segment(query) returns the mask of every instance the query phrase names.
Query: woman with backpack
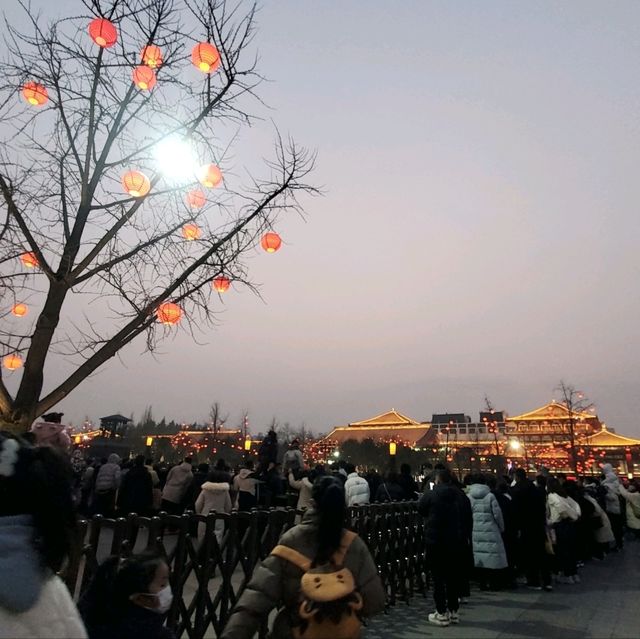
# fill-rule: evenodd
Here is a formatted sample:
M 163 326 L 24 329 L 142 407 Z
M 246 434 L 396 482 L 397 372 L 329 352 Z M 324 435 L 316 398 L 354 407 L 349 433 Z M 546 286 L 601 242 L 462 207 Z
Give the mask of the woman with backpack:
M 317 479 L 313 486 L 311 507 L 305 515 L 302 522 L 283 535 L 279 544 L 255 571 L 253 578 L 239 600 L 220 639 L 251 639 L 273 608 L 278 608 L 271 635 L 272 639 L 304 639 L 309 636 L 329 636 L 342 639 L 358 639 L 361 634 L 361 619 L 382 612 L 385 604 L 385 594 L 373 560 L 364 542 L 357 535 L 343 529 L 346 512 L 344 488 L 340 481 L 331 476 L 324 476 Z

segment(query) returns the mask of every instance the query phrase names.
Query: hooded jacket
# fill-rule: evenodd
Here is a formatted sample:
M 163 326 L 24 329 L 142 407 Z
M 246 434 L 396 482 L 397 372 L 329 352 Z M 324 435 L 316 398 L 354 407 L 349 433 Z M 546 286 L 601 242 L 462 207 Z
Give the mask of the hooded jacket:
M 635 530 L 640 530 L 640 493 L 636 492 L 630 492 L 621 485 L 619 487 L 620 495 L 625 499 L 626 505 L 626 522 L 629 528 Z
M 434 486 L 433 490 L 427 490 L 422 496 L 418 504 L 418 511 L 425 519 L 424 531 L 426 545 L 443 546 L 456 549 L 468 542 L 473 526 L 469 501 L 462 491 L 454 485 L 446 483 L 439 483 Z
M 239 600 L 222 634 L 220 639 L 251 639 L 273 608 L 279 607 L 270 638 L 275 639 L 292 639 L 288 610 L 299 607 L 301 571 L 289 562 L 276 556 L 270 555 L 256 569 L 252 579 Z M 385 593 L 374 562 L 363 540 L 356 536 L 345 556 L 344 564 L 353 574 L 357 590 L 362 596 L 364 605 L 361 612 L 366 618 L 384 610 L 385 600 Z M 316 513 L 312 508 L 305 515 L 301 524 L 294 527 L 282 536 L 278 544 L 288 546 L 310 558 L 317 554 L 317 534 L 318 518 Z
M 553 525 L 563 520 L 577 521 L 581 514 L 580 506 L 574 500 L 569 497 L 564 497 L 555 493 L 548 493 L 547 500 L 549 511 L 549 523 Z
M 121 470 L 119 465 L 120 461 L 120 456 L 114 453 L 108 457 L 108 463 L 101 466 L 96 477 L 95 488 L 96 492 L 104 492 L 117 490 L 120 484 L 121 476 Z
M 491 492 L 489 486 L 482 484 L 472 484 L 467 495 L 471 504 L 473 522 L 472 543 L 473 547 L 474 563 L 477 568 L 494 569 L 505 569 L 508 565 L 502 534 L 504 530 L 504 522 L 502 513 L 496 497 Z
M 173 468 L 169 471 L 162 495 L 164 500 L 177 504 L 181 504 L 193 479 L 193 473 L 191 464 L 187 462 L 183 462 Z
M 195 503 L 195 513 L 203 515 L 207 515 L 212 511 L 219 513 L 230 513 L 232 508 L 232 501 L 230 495 L 230 486 L 228 483 L 216 482 L 205 482 Z M 224 529 L 224 521 L 220 519 L 215 522 L 216 536 L 220 542 Z M 206 531 L 206 524 L 202 521 L 198 527 L 198 537 L 202 540 Z
M 296 508 L 297 510 L 301 510 L 310 508 L 312 500 L 312 493 L 313 485 L 306 476 L 297 481 L 291 472 L 288 477 L 290 486 L 295 490 L 299 491 L 299 495 Z
M 35 532 L 29 515 L 0 517 L 0 609 L 0 639 L 26 639 L 53 638 L 85 639 L 87 635 L 78 612 L 64 583 L 56 576 L 42 568 L 39 557 L 33 546 L 33 539 Z
M 361 477 L 355 471 L 354 473 L 349 474 L 345 483 L 345 495 L 346 505 L 349 507 L 356 505 L 370 504 L 370 490 L 369 485 L 365 479 Z
M 613 471 L 611 464 L 605 464 L 602 469 L 605 477 L 601 484 L 605 488 L 606 492 L 605 500 L 607 513 L 618 515 L 622 514 L 622 511 L 619 497 L 621 484 L 617 476 Z
M 593 505 L 594 511 L 593 518 L 599 518 L 602 525 L 594 530 L 594 538 L 597 543 L 604 544 L 614 543 L 615 539 L 608 516 L 594 497 L 590 493 L 585 493 L 584 499 Z

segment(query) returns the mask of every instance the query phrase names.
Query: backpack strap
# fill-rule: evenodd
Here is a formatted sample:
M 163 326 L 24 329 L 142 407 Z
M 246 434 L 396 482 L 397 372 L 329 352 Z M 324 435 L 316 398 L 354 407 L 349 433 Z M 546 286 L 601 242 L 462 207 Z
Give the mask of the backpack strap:
M 347 553 L 352 543 L 357 536 L 357 534 L 346 529 L 343 533 L 342 540 L 339 549 L 334 553 L 333 557 L 333 561 L 336 566 L 342 566 Z
M 290 547 L 282 545 L 278 545 L 272 550 L 271 554 L 292 563 L 305 573 L 311 568 L 311 560 L 302 554 Z

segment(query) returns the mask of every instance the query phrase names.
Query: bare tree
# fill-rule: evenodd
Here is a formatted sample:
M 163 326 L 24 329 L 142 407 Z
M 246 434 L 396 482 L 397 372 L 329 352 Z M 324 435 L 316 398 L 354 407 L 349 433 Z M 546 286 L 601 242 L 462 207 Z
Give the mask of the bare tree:
M 0 223 L 0 357 L 9 358 L 7 369 L 24 366 L 0 379 L 0 426 L 18 431 L 66 397 L 79 384 L 138 336 L 144 335 L 148 351 L 177 329 L 162 315 L 161 304 L 168 302 L 179 305 L 184 329 L 193 333 L 214 320 L 216 295 L 210 284 L 218 275 L 251 286 L 243 259 L 281 213 L 302 213 L 299 196 L 317 192 L 306 180 L 315 163 L 313 155 L 277 134 L 273 159 L 264 161 L 261 178 L 231 170 L 229 149 L 239 129 L 252 123 L 251 105 L 261 105 L 255 91 L 260 81 L 253 44 L 256 8 L 239 0 L 84 0 L 85 16 L 64 18 L 47 25 L 22 3 L 29 22 L 28 33 L 5 25 L 6 61 L 0 64 L 0 189 L 3 214 Z M 197 184 L 196 173 L 182 157 L 186 150 L 201 163 L 223 167 L 224 186 L 206 192 L 206 201 L 199 211 L 185 203 L 185 194 Z M 141 52 L 147 44 L 161 48 L 162 62 L 154 68 L 157 84 L 150 92 L 132 79 L 132 72 L 144 62 Z M 200 41 L 213 44 L 221 61 L 215 73 L 201 73 L 190 61 L 191 48 Z M 96 45 L 86 31 L 91 19 L 106 18 L 117 28 L 117 42 L 108 49 Z M 46 105 L 30 106 L 19 96 L 32 83 L 47 90 Z M 122 187 L 123 175 L 132 170 L 143 173 L 149 180 L 143 191 Z M 16 303 L 28 303 L 32 310 L 27 317 L 15 318 L 9 313 Z M 163 159 L 181 174 L 176 179 L 162 170 Z
M 228 414 L 223 416 L 221 408 L 219 402 L 215 401 L 211 406 L 209 416 L 210 420 L 210 424 L 213 430 L 214 438 L 227 421 L 229 417 Z
M 593 408 L 593 404 L 582 391 L 576 390 L 574 386 L 567 384 L 561 380 L 555 391 L 559 393 L 561 401 L 568 410 L 570 461 L 570 466 L 574 473 L 578 473 L 578 459 L 576 451 L 576 426 L 581 414 L 585 413 Z

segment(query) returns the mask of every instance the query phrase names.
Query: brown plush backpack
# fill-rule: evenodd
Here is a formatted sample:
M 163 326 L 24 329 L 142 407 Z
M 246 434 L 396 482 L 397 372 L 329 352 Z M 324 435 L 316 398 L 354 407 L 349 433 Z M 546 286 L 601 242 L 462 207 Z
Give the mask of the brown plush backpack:
M 292 633 L 294 639 L 360 639 L 362 624 L 360 614 L 363 604 L 362 596 L 357 592 L 354 576 L 349 569 L 344 566 L 344 559 L 349 548 L 356 536 L 353 532 L 345 531 L 339 548 L 328 563 L 313 565 L 312 560 L 291 548 L 286 546 L 278 545 L 273 549 L 272 554 L 293 564 L 302 571 L 300 587 L 300 603 L 294 618 Z

